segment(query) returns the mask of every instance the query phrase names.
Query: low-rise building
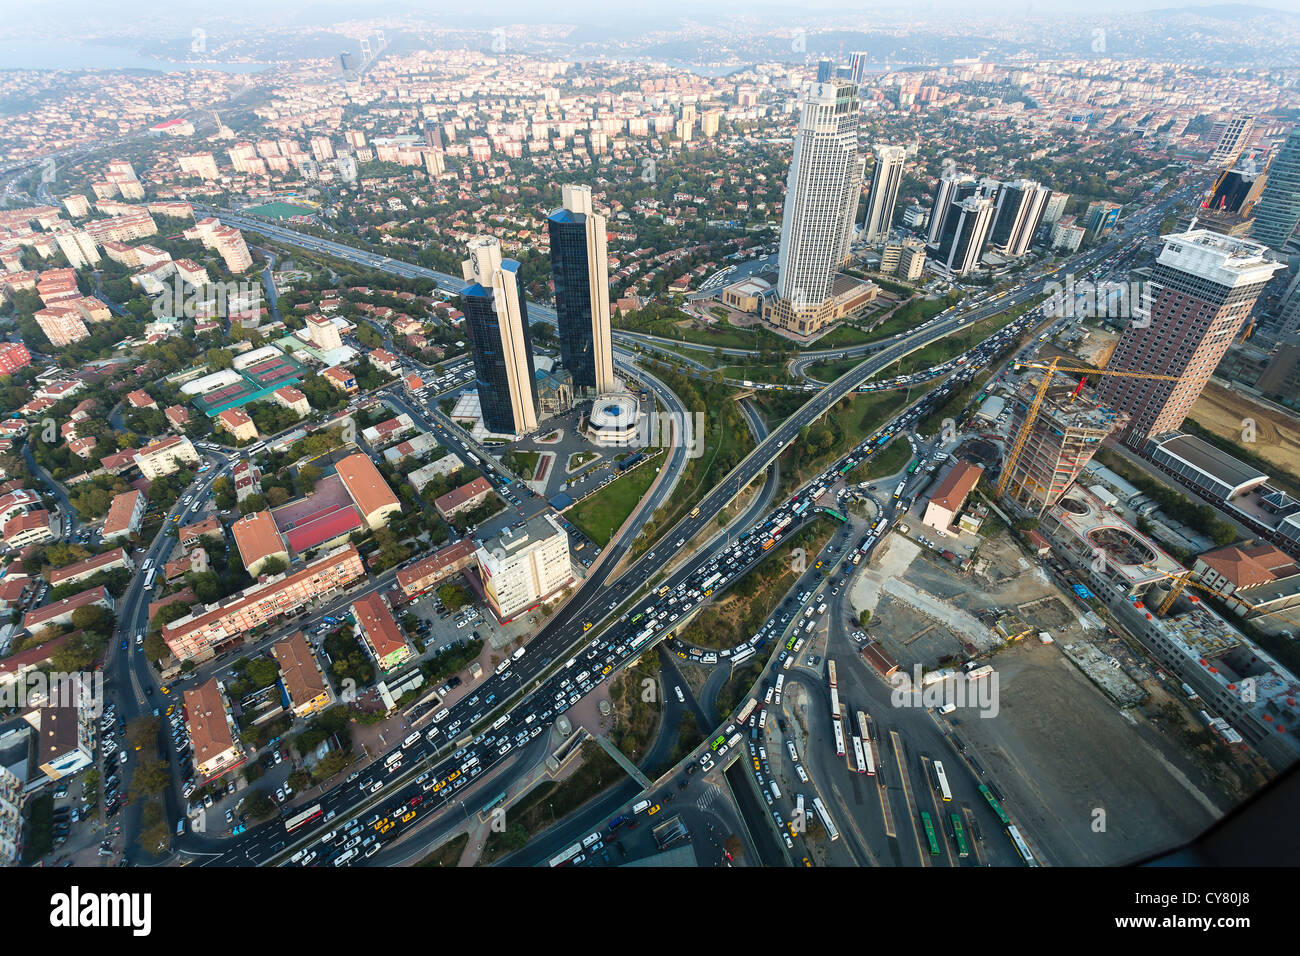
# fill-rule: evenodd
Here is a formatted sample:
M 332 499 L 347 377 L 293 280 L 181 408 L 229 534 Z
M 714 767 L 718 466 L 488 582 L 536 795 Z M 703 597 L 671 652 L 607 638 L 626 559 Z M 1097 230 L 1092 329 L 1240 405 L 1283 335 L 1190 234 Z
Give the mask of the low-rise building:
M 290 702 L 290 707 L 296 717 L 302 718 L 326 709 L 334 702 L 335 697 L 303 632 L 299 631 L 271 646 L 271 653 L 279 666 L 281 682 Z
M 19 549 L 29 545 L 53 541 L 55 536 L 50 523 L 50 513 L 44 509 L 35 509 L 24 513 L 13 516 L 4 523 L 2 533 L 5 544 L 10 548 Z
M 163 638 L 178 661 L 193 660 L 200 662 L 239 645 L 247 635 L 304 607 L 312 600 L 329 598 L 365 575 L 364 565 L 355 547 L 349 544 L 330 553 L 294 573 L 273 576 L 212 605 L 195 607 L 186 617 L 168 624 L 163 630 Z
M 231 529 L 243 563 L 250 576 L 256 577 L 267 562 L 276 558 L 288 566 L 288 550 L 269 511 L 258 511 L 245 515 L 232 523 Z
M 532 516 L 521 528 L 510 528 L 475 549 L 485 595 L 497 616 L 504 624 L 564 590 L 573 580 L 567 534 L 552 514 Z
M 983 472 L 981 467 L 958 460 L 936 488 L 927 504 L 922 523 L 929 527 L 947 532 L 952 528 L 958 514 Z
M 243 762 L 243 755 L 235 741 L 234 722 L 229 712 L 222 686 L 215 677 L 184 693 L 185 712 L 193 748 L 193 760 L 197 776 L 202 782 L 220 776 Z
M 171 436 L 154 441 L 138 451 L 135 456 L 135 461 L 142 474 L 151 481 L 176 472 L 184 465 L 199 463 L 200 457 L 189 439 L 183 436 Z
M 101 539 L 106 542 L 137 532 L 147 508 L 145 496 L 141 492 L 133 490 L 118 494 L 113 499 L 103 525 Z
M 390 670 L 402 664 L 412 656 L 412 649 L 405 639 L 390 610 L 378 592 L 374 592 L 353 602 L 352 607 L 357 624 L 357 633 L 365 643 L 373 658 L 382 670 Z
M 256 439 L 259 435 L 258 429 L 249 415 L 241 408 L 231 408 L 223 411 L 217 415 L 217 420 L 220 427 L 228 433 L 237 441 L 251 441 Z
M 98 574 L 120 568 L 133 571 L 134 565 L 130 557 L 124 549 L 117 548 L 64 567 L 51 569 L 48 575 L 49 584 L 54 588 L 87 580 Z
M 480 476 L 467 483 L 435 499 L 434 504 L 435 508 L 444 519 L 449 521 L 456 515 L 462 512 L 471 510 L 485 501 L 493 492 L 492 485 Z
M 92 588 L 28 612 L 24 618 L 23 625 L 29 632 L 34 634 L 46 627 L 67 625 L 71 623 L 74 612 L 81 608 L 95 606 L 102 607 L 111 611 L 115 608 L 114 599 L 104 586 Z
M 338 476 L 370 529 L 375 530 L 386 525 L 388 516 L 401 512 L 400 502 L 368 456 L 363 453 L 356 453 L 339 461 L 336 466 Z
M 466 538 L 442 548 L 428 557 L 397 572 L 397 582 L 407 598 L 415 597 L 432 590 L 475 561 L 476 544 L 472 539 Z

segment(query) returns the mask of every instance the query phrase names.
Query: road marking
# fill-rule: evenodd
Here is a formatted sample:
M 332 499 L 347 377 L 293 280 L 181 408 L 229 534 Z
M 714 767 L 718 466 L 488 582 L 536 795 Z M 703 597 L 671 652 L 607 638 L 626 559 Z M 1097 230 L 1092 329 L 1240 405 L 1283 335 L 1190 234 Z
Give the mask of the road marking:
M 904 793 L 904 804 L 907 811 L 906 818 L 909 822 L 915 845 L 923 867 L 927 867 L 931 865 L 929 858 L 928 847 L 922 847 L 920 834 L 917 825 L 917 814 L 911 788 L 910 780 L 906 767 L 905 753 L 901 739 L 896 731 L 890 730 L 890 737 L 896 763 Z

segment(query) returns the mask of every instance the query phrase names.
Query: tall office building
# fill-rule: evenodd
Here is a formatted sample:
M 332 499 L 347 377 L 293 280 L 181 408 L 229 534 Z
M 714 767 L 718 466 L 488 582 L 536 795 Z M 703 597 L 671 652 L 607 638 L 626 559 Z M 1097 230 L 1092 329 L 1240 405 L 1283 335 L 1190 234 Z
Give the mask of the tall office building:
M 990 231 L 989 244 L 1007 256 L 1018 257 L 1025 254 L 1042 220 L 1051 190 L 1034 181 L 1021 180 L 997 185 L 993 224 Z
M 1247 113 L 1216 123 L 1212 129 L 1212 135 L 1217 135 L 1218 141 L 1209 158 L 1210 164 L 1216 168 L 1226 168 L 1232 166 L 1240 155 L 1252 128 L 1254 118 Z
M 816 77 L 816 82 L 820 84 L 829 82 L 834 78 L 834 67 L 832 61 L 828 60 L 819 61 Z
M 974 195 L 979 187 L 972 176 L 958 173 L 954 170 L 946 170 L 939 179 L 932 202 L 927 237 L 927 245 L 934 246 L 937 242 L 939 234 L 946 220 L 950 207 L 964 199 Z
M 1089 204 L 1085 214 L 1085 226 L 1092 241 L 1098 240 L 1111 232 L 1117 224 L 1121 208 L 1120 204 L 1099 200 Z
M 560 349 L 563 365 L 572 375 L 575 388 L 596 394 L 612 391 L 615 386 L 612 354 L 606 230 L 606 218 L 594 212 L 590 186 L 564 185 L 562 191 L 562 206 L 547 217 Z
M 1067 208 L 1070 197 L 1068 193 L 1058 192 L 1052 192 L 1046 203 L 1042 220 L 1043 224 L 1052 224 L 1061 218 Z
M 865 163 L 857 148 L 859 105 L 856 86 L 846 81 L 812 84 L 804 100 L 786 188 L 778 262 L 779 274 L 776 295 L 768 310 L 769 322 L 803 334 L 818 331 L 836 317 L 832 295 L 837 268 L 848 255 Z
M 1038 516 L 1055 504 L 1074 482 L 1106 438 L 1128 423 L 1128 417 L 1096 403 L 1086 393 L 1077 395 L 1074 386 L 1053 384 L 1049 387 L 1020 455 L 1013 464 L 1006 494 L 1028 512 Z M 1010 434 L 1018 435 L 1041 379 L 1025 382 L 1014 396 Z
M 986 196 L 972 195 L 950 206 L 934 246 L 929 249 L 931 258 L 951 275 L 958 276 L 965 275 L 978 267 L 993 219 L 993 199 Z
M 867 242 L 882 241 L 887 238 L 892 225 L 897 197 L 901 183 L 906 154 L 905 147 L 881 144 L 875 146 L 876 162 L 867 201 L 866 213 L 862 231 L 862 239 Z
M 461 291 L 461 305 L 472 349 L 483 424 L 491 433 L 520 436 L 534 430 L 538 423 L 538 403 L 532 347 L 525 298 L 518 282 L 519 262 L 502 258 L 499 241 L 495 237 L 483 236 L 471 240 L 468 245 L 470 256 L 463 264 L 463 276 L 468 285 Z
M 865 71 L 868 61 L 868 54 L 864 52 L 852 52 L 850 55 L 848 71 L 849 79 L 856 84 L 860 86 L 865 76 Z
M 1300 125 L 1292 129 L 1287 139 L 1273 159 L 1267 170 L 1268 179 L 1255 210 L 1253 238 L 1280 253 L 1300 222 Z
M 1107 369 L 1178 376 L 1177 381 L 1104 377 L 1096 389 L 1097 401 L 1129 416 L 1130 421 L 1122 436 L 1125 443 L 1140 451 L 1148 439 L 1179 428 L 1226 351 L 1247 320 L 1259 294 L 1272 275 L 1285 266 L 1269 259 L 1262 244 L 1201 230 L 1163 236 L 1163 246 L 1152 272 L 1149 307 L 1144 305 L 1122 335 Z

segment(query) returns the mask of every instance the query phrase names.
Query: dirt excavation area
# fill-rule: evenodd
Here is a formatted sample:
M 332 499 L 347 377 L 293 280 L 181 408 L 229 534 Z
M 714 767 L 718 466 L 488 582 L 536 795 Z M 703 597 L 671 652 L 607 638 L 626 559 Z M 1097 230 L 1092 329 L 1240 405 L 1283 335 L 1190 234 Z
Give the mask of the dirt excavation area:
M 1292 474 L 1300 475 L 1300 419 L 1230 390 L 1215 382 L 1209 382 L 1195 404 L 1189 417 L 1211 432 L 1242 445 L 1255 454 Z M 1254 442 L 1243 440 L 1246 419 L 1254 421 Z
M 849 596 L 855 612 L 872 610 L 866 630 L 904 669 L 952 666 L 977 654 L 994 668 L 994 708 L 964 707 L 936 719 L 951 730 L 954 744 L 977 775 L 995 789 L 1037 856 L 1049 865 L 1116 865 L 1166 850 L 1201 832 L 1242 797 L 1220 752 L 1199 753 L 1189 735 L 1190 716 L 1135 682 L 1151 674 L 1118 637 L 1109 638 L 1105 623 L 1056 583 L 1037 558 L 1028 557 L 1005 529 L 982 541 L 969 570 L 963 571 L 899 532 L 891 533 L 866 568 L 860 568 Z M 1122 700 L 1085 667 L 1090 656 L 1100 662 L 1101 676 L 1124 680 L 1136 693 Z M 1039 632 L 1050 634 L 1051 643 L 1040 643 Z
M 865 609 L 872 612 L 868 631 L 905 670 L 918 663 L 929 669 L 993 651 L 1003 644 L 998 629 L 1048 631 L 1058 640 L 1068 640 L 1104 630 L 1100 621 L 1090 620 L 1065 597 L 1036 563 L 1031 563 L 1005 531 L 982 542 L 969 571 L 961 572 L 934 552 L 896 531 L 890 534 L 855 578 L 850 599 L 855 616 Z

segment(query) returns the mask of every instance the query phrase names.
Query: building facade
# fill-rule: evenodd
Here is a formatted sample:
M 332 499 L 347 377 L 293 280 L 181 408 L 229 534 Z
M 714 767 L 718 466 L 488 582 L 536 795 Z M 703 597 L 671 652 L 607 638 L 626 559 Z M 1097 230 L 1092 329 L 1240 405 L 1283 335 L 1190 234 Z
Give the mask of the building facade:
M 521 435 L 536 430 L 538 423 L 538 404 L 532 345 L 525 298 L 518 281 L 519 262 L 502 258 L 499 240 L 485 235 L 469 242 L 470 258 L 463 263 L 464 278 L 468 285 L 461 291 L 461 305 L 473 353 L 477 388 L 484 426 L 494 434 Z
M 507 622 L 563 589 L 573 580 L 567 534 L 552 515 L 546 514 L 530 518 L 522 528 L 508 529 L 495 538 L 480 545 L 476 552 L 485 595 L 501 622 Z
M 866 205 L 866 210 L 862 230 L 862 239 L 867 242 L 885 241 L 888 237 L 893 221 L 897 197 L 901 184 L 906 156 L 906 147 L 878 143 L 875 147 L 875 165 Z
M 1127 415 L 1130 421 L 1123 434 L 1124 443 L 1141 450 L 1148 439 L 1178 429 L 1235 337 L 1241 330 L 1267 280 L 1284 265 L 1267 258 L 1265 248 L 1258 243 L 1199 230 L 1163 237 L 1163 246 L 1152 272 L 1149 314 L 1138 314 L 1122 335 L 1108 366 L 1109 370 L 1154 373 L 1179 377 L 1176 382 L 1111 376 L 1102 378 L 1096 390 L 1097 401 Z
M 859 101 L 856 84 L 844 81 L 830 80 L 812 85 L 804 99 L 786 188 L 778 261 L 778 284 L 767 317 L 776 326 L 804 335 L 816 332 L 834 319 L 830 302 L 836 271 L 848 255 L 866 161 L 858 152 Z
M 562 190 L 563 205 L 548 217 L 548 225 L 558 338 L 563 366 L 572 374 L 574 386 L 584 394 L 604 394 L 615 388 L 608 279 L 608 258 L 605 217 L 594 213 L 590 186 L 565 185 Z

